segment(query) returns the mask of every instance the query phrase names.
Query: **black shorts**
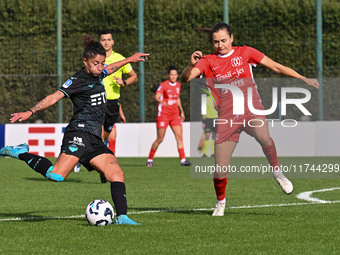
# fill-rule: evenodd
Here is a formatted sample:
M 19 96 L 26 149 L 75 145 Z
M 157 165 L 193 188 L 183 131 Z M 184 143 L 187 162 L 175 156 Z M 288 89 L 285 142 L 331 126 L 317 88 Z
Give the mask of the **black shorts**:
M 68 132 L 65 132 L 62 143 L 61 148 L 61 153 L 64 153 L 68 155 L 72 155 L 78 157 L 81 164 L 89 171 L 93 170 L 89 163 L 90 160 L 97 156 L 102 154 L 107 153 L 114 155 L 112 151 L 104 144 L 101 138 L 92 134 L 86 132 L 78 131 L 72 131 Z
M 207 133 L 215 133 L 216 131 L 216 125 L 214 128 L 214 118 L 206 118 L 205 121 L 205 125 L 204 132 Z
M 111 132 L 113 126 L 116 122 L 119 115 L 119 100 L 117 99 L 113 99 L 115 100 L 107 100 L 106 107 L 105 117 L 104 126 L 104 130 L 107 132 Z

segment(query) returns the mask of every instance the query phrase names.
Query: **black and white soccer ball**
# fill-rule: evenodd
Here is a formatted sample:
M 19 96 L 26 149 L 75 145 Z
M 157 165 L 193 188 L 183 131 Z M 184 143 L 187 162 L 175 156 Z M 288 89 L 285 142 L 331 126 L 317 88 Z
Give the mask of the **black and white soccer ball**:
M 108 201 L 102 200 L 97 199 L 89 203 L 86 209 L 86 213 L 85 213 L 87 221 L 92 225 L 99 226 L 103 226 L 111 224 L 114 218 L 114 210 L 112 206 Z

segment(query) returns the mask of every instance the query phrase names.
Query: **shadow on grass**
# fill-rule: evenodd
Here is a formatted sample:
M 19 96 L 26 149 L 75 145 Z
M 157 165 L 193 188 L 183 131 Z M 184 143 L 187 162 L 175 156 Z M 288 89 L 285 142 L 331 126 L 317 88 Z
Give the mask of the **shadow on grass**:
M 146 164 L 132 164 L 122 163 L 124 164 L 119 163 L 120 166 L 123 167 L 139 167 L 137 168 L 143 167 L 147 168 Z
M 45 178 L 37 178 L 29 177 L 28 178 L 24 178 L 22 179 L 30 181 L 45 182 L 52 182 L 52 181 Z M 85 182 L 79 179 L 67 179 L 62 182 L 65 182 L 79 183 L 83 183 Z
M 130 211 L 131 215 L 134 215 L 152 213 L 171 213 L 187 215 L 187 214 L 196 215 L 207 215 L 211 216 L 212 212 L 213 212 L 213 208 L 207 208 L 199 209 L 201 208 L 193 209 L 185 209 L 159 208 L 129 208 L 128 215 Z M 236 210 L 226 208 L 225 213 L 225 215 L 241 215 L 268 216 L 275 215 L 274 213 L 262 212 L 256 212 L 248 210 L 249 211 L 245 210 L 234 211 Z
M 58 217 L 48 216 L 38 215 L 35 213 L 45 213 L 43 212 L 25 212 L 23 213 L 0 213 L 0 222 L 18 222 L 16 221 L 25 222 L 34 222 L 38 221 L 55 220 L 71 220 L 82 221 L 85 219 L 82 217 Z

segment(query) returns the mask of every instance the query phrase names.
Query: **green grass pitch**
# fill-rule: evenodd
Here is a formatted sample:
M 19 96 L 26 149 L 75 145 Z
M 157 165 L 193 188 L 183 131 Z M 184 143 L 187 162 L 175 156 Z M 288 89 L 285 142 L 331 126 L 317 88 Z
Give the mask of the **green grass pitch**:
M 119 161 L 125 173 L 130 218 L 143 224 L 139 226 L 110 225 L 103 227 L 89 226 L 84 216 L 86 205 L 94 199 L 103 199 L 111 201 L 109 184 L 101 184 L 97 172 L 87 172 L 83 167 L 79 173 L 73 173 L 62 183 L 54 183 L 47 180 L 29 168 L 24 162 L 8 158 L 0 158 L 0 254 L 339 254 L 340 232 L 340 203 L 312 203 L 299 199 L 295 196 L 301 192 L 340 187 L 340 178 L 300 178 L 292 179 L 295 189 L 292 195 L 286 196 L 272 178 L 229 178 L 227 189 L 227 209 L 224 217 L 212 217 L 211 213 L 215 203 L 215 197 L 212 180 L 207 178 L 191 178 L 189 167 L 179 167 L 179 160 L 175 158 L 155 158 L 153 168 L 145 167 L 145 158 L 121 158 Z M 329 201 L 340 201 L 340 189 L 331 191 L 316 193 L 312 196 Z M 265 163 L 264 159 L 237 158 L 232 161 L 236 164 L 261 161 Z M 284 163 L 310 161 L 311 158 L 283 158 Z M 337 162 L 338 158 L 314 158 L 314 162 Z

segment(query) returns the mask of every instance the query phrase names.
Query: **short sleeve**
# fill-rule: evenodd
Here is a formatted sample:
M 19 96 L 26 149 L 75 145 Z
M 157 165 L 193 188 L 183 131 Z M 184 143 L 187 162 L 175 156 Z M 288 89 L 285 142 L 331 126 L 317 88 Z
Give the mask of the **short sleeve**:
M 256 65 L 261 62 L 263 58 L 266 55 L 256 49 L 251 47 L 247 47 L 247 49 L 248 59 L 251 64 Z
M 130 73 L 133 69 L 131 64 L 130 63 L 125 65 L 122 67 L 122 70 L 124 74 Z
M 208 60 L 204 55 L 195 66 L 196 67 L 200 70 L 200 74 L 203 75 L 201 74 L 207 73 L 209 64 Z
M 66 97 L 70 97 L 73 94 L 81 90 L 81 88 L 80 84 L 75 77 L 70 77 L 59 89 L 60 91 L 64 93 Z
M 156 93 L 164 94 L 163 93 L 163 88 L 162 84 L 164 83 L 161 83 L 156 91 Z

